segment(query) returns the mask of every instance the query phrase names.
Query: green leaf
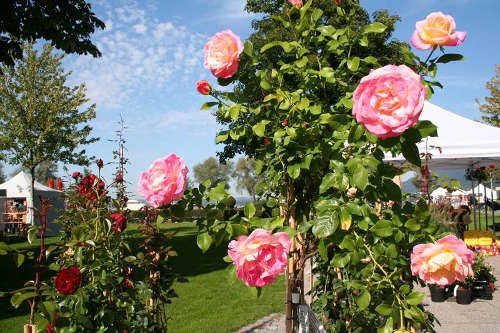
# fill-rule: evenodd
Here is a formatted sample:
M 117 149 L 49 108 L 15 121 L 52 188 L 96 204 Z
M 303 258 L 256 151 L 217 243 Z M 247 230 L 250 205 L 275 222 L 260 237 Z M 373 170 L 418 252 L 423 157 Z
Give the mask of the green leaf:
M 357 297 L 356 302 L 360 310 L 362 310 L 366 309 L 369 305 L 371 300 L 371 296 L 369 292 L 370 291 L 365 290 Z
M 420 121 L 419 121 L 416 127 L 422 137 L 427 137 L 431 136 L 432 137 L 436 137 L 438 136 L 438 132 L 437 128 L 431 121 L 427 120 L 422 120 Z
M 332 263 L 335 267 L 342 268 L 346 266 L 349 262 L 351 258 L 350 252 L 346 254 L 338 253 L 333 257 Z
M 393 227 L 391 222 L 387 220 L 379 220 L 370 230 L 380 237 L 386 237 L 391 236 L 393 231 Z
M 253 203 L 250 202 L 246 204 L 244 208 L 244 213 L 246 217 L 250 219 L 251 218 L 255 215 L 256 209 Z
M 322 194 L 332 187 L 334 186 L 335 180 L 335 175 L 332 173 L 327 173 L 323 178 L 319 188 L 320 194 Z
M 357 71 L 359 67 L 360 59 L 359 57 L 354 57 L 348 60 L 347 61 L 347 66 L 350 71 L 355 72 Z
M 391 314 L 393 310 L 393 309 L 391 305 L 385 304 L 381 303 L 383 304 L 379 304 L 375 309 L 376 312 L 382 315 L 387 316 Z
M 250 40 L 246 40 L 244 44 L 244 52 L 247 56 L 252 57 L 253 55 L 253 45 L 251 41 Z
M 227 140 L 229 136 L 227 131 L 223 132 L 219 132 L 221 133 L 216 137 L 215 142 L 217 144 L 223 142 Z
M 331 215 L 323 215 L 318 217 L 312 221 L 314 223 L 312 229 L 313 234 L 319 238 L 325 238 L 329 236 L 335 232 L 338 227 L 339 222 L 338 220 L 337 213 L 333 212 Z
M 301 165 L 299 162 L 298 164 L 290 165 L 287 168 L 287 172 L 293 179 L 297 179 L 300 175 Z
M 216 201 L 220 201 L 224 199 L 227 195 L 227 193 L 225 189 L 225 182 L 219 182 L 216 187 L 212 188 L 208 194 L 207 195 L 208 199 L 212 202 Z
M 366 26 L 365 27 L 363 33 L 381 33 L 385 31 L 387 27 L 383 23 L 377 22 L 375 22 Z
M 424 298 L 424 293 L 415 291 L 413 292 L 412 292 L 407 296 L 406 297 L 406 302 L 411 305 L 417 305 L 421 304 Z
M 413 232 L 417 231 L 421 229 L 421 225 L 419 221 L 413 217 L 406 222 L 405 226 L 408 230 Z
M 265 133 L 265 126 L 271 122 L 268 120 L 262 120 L 257 124 L 253 126 L 252 127 L 253 132 L 258 136 L 260 137 L 264 137 Z
M 211 109 L 213 106 L 218 105 L 218 102 L 208 102 L 204 103 L 201 107 L 201 109 L 202 111 Z
M 158 228 L 160 228 L 162 223 L 164 222 L 164 217 L 162 215 L 158 215 L 156 220 L 156 224 Z
M 19 253 L 14 253 L 13 256 L 14 261 L 17 267 L 19 267 L 23 264 L 25 260 L 25 256 L 23 254 Z
M 365 189 L 368 183 L 368 172 L 366 168 L 362 165 L 361 164 L 357 164 L 355 168 L 353 173 L 352 180 L 353 185 L 354 185 L 360 189 L 363 190 Z
M 460 54 L 456 54 L 450 53 L 449 54 L 445 54 L 439 57 L 436 61 L 436 63 L 447 63 L 453 61 L 460 61 L 464 60 L 464 56 Z
M 329 78 L 333 78 L 335 73 L 333 69 L 334 68 L 328 67 L 324 67 L 319 71 L 319 75 L 322 77 L 329 79 Z
M 391 317 L 389 317 L 383 326 L 382 326 L 377 329 L 377 333 L 392 333 L 393 331 L 393 318 Z
M 200 249 L 204 252 L 206 252 L 209 248 L 210 247 L 212 242 L 212 238 L 209 234 L 208 232 L 203 232 L 197 235 L 197 244 Z
M 36 293 L 34 292 L 26 292 L 24 293 L 16 293 L 11 297 L 10 301 L 12 306 L 17 309 L 23 302 L 34 297 L 35 297 Z
M 421 166 L 421 161 L 418 148 L 416 144 L 415 143 L 407 142 L 405 141 L 402 145 L 402 153 L 405 158 L 411 163 L 419 167 Z

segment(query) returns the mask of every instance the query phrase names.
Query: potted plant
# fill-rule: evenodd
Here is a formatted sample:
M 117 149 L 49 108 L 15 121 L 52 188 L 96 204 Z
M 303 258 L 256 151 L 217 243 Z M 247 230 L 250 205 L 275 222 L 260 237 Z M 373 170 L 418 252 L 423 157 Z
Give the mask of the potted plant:
M 468 276 L 462 281 L 457 282 L 458 286 L 458 287 L 456 291 L 456 302 L 459 304 L 470 304 L 472 301 L 472 286 L 474 282 L 474 277 L 472 276 Z
M 474 282 L 472 287 L 473 293 L 473 297 L 475 298 L 491 300 L 492 298 L 492 293 L 494 290 L 494 283 L 496 280 L 495 276 L 492 274 L 492 270 L 490 265 L 486 264 L 484 259 L 482 256 L 478 256 L 475 258 L 475 262 L 473 266 L 474 276 Z
M 450 286 L 443 286 L 436 284 L 429 284 L 428 286 L 430 291 L 431 299 L 434 302 L 444 302 L 448 297 Z

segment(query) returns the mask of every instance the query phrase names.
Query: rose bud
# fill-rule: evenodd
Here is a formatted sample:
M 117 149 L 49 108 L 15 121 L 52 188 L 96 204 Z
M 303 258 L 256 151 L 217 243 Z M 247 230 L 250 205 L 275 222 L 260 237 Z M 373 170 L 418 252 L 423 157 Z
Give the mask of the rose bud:
M 196 84 L 197 84 L 197 90 L 200 94 L 204 95 L 208 95 L 210 93 L 211 89 L 211 87 L 208 81 L 204 80 L 198 80 Z
M 287 119 L 284 119 L 282 122 L 283 127 L 284 126 L 287 126 Z
M 76 171 L 72 173 L 72 178 L 77 179 L 79 176 L 80 178 L 80 172 Z
M 102 159 L 100 159 L 96 162 L 99 169 L 103 168 L 103 166 L 104 164 Z

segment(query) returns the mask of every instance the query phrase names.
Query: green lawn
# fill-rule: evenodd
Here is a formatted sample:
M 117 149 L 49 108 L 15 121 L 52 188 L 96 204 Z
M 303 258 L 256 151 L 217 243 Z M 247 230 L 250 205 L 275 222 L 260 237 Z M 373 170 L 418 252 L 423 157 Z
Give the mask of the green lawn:
M 198 248 L 195 239 L 195 226 L 191 223 L 165 224 L 164 229 L 179 231 L 171 243 L 180 255 L 171 262 L 175 271 L 183 275 L 188 281 L 176 283 L 175 288 L 179 296 L 166 310 L 168 315 L 172 319 L 169 323 L 169 332 L 231 332 L 268 314 L 284 311 L 284 281 L 282 277 L 273 285 L 265 288 L 260 298 L 253 296 L 249 289 L 240 282 L 231 277 L 230 267 L 222 259 L 226 251 L 224 247 L 209 250 L 204 256 Z M 20 270 L 16 269 L 11 256 L 0 256 L 0 263 L 4 273 L 0 282 L 0 290 L 4 291 L 14 289 L 21 286 L 25 281 L 34 277 L 34 271 L 27 262 Z M 2 298 L 0 302 L 0 306 L 3 310 L 0 314 L 0 333 L 20 332 L 23 324 L 26 320 L 28 311 L 27 307 L 16 310 L 11 307 L 8 299 Z M 130 224 L 127 230 L 129 236 L 133 238 L 134 243 L 138 243 L 139 235 L 136 225 Z M 39 243 L 30 246 L 25 242 L 10 244 L 18 248 L 36 248 Z M 48 243 L 55 243 L 57 238 L 49 238 Z

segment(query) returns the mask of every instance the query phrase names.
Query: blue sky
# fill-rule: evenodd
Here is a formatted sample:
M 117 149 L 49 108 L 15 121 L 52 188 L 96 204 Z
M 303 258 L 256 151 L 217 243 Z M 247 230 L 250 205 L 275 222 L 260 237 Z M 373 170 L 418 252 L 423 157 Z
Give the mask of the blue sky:
M 120 1 L 96 0 L 90 2 L 98 15 L 107 25 L 107 29 L 94 34 L 93 40 L 102 52 L 104 57 L 97 59 L 85 56 L 67 56 L 64 63 L 67 70 L 72 70 L 71 83 L 85 82 L 88 89 L 88 96 L 97 106 L 97 118 L 93 121 L 94 135 L 101 138 L 100 142 L 88 147 L 88 152 L 108 162 L 112 160 L 112 151 L 117 148 L 107 140 L 114 139 L 121 114 L 128 127 L 126 134 L 129 163 L 127 179 L 130 183 L 129 189 L 134 195 L 139 174 L 156 158 L 174 152 L 184 157 L 189 167 L 215 154 L 217 150 L 214 140 L 218 126 L 209 113 L 199 111 L 199 107 L 206 99 L 195 91 L 195 82 L 199 79 L 206 79 L 215 84 L 215 80 L 203 66 L 203 47 L 210 36 L 221 30 L 230 28 L 244 39 L 250 34 L 252 16 L 243 11 L 245 0 L 154 0 Z M 465 55 L 466 61 L 441 66 L 438 72 L 438 78 L 446 88 L 435 94 L 431 102 L 472 119 L 479 119 L 480 115 L 474 100 L 485 96 L 487 92 L 483 85 L 494 75 L 494 65 L 500 63 L 500 47 L 497 41 L 500 33 L 500 0 L 420 0 L 416 1 L 380 0 L 361 0 L 371 13 L 377 9 L 386 8 L 402 17 L 394 37 L 408 41 L 414 29 L 415 21 L 423 19 L 428 13 L 439 10 L 455 16 L 458 31 L 467 31 L 468 35 L 465 44 L 448 52 L 459 52 Z M 112 168 L 108 167 L 105 176 L 109 176 Z

